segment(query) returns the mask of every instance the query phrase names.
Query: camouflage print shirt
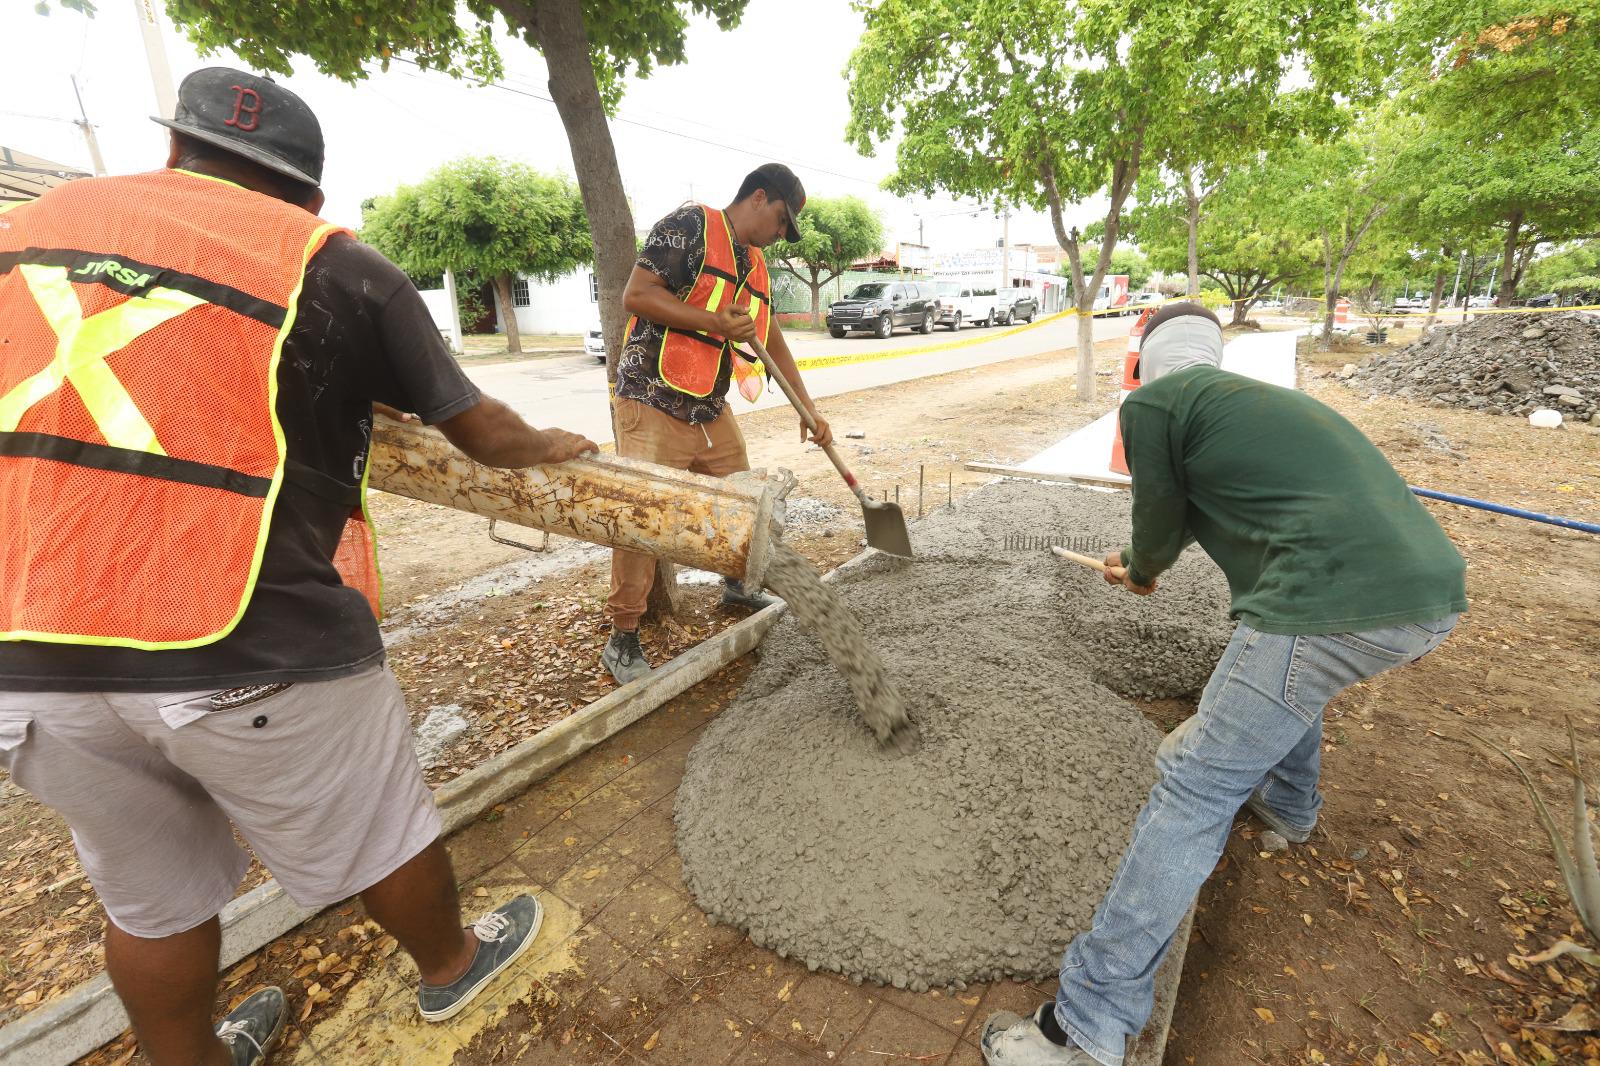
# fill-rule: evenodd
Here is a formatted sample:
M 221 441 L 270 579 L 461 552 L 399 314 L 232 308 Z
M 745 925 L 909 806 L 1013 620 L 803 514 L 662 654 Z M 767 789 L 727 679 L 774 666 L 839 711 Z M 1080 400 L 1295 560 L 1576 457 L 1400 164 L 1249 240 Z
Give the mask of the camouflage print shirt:
M 639 318 L 626 338 L 619 361 L 616 395 L 639 401 L 694 425 L 713 422 L 724 410 L 732 369 L 725 359 L 711 393 L 703 399 L 675 390 L 660 377 L 659 354 L 665 331 L 663 325 Z M 659 275 L 680 300 L 688 297 L 700 272 L 705 254 L 703 216 L 699 207 L 692 204 L 680 208 L 657 222 L 647 237 L 636 265 Z M 751 270 L 751 258 L 746 245 L 734 242 L 738 276 L 741 283 Z

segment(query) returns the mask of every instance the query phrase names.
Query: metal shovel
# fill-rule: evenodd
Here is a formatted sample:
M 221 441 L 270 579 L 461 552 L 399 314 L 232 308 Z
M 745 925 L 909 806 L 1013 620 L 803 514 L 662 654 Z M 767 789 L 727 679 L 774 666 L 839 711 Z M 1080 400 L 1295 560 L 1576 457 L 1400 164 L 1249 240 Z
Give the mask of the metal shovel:
M 869 546 L 885 553 L 905 558 L 913 558 L 913 553 L 904 516 L 898 504 L 885 501 L 875 501 L 868 496 L 832 445 L 822 445 L 828 458 L 858 499 L 862 507 L 867 542 Z M 769 377 L 777 383 L 809 429 L 814 433 L 817 427 L 814 419 L 760 342 L 753 338 L 748 342 L 764 366 Z

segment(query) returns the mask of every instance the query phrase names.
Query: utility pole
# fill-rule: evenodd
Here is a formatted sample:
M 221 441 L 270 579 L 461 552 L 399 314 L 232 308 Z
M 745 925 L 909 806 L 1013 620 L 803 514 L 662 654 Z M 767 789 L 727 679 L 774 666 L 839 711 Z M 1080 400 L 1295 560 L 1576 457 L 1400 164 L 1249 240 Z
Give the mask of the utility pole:
M 176 96 L 162 36 L 156 0 L 133 0 L 134 6 L 142 34 L 159 116 L 168 119 L 175 117 Z
M 1458 257 L 1458 268 L 1452 288 L 1452 292 L 1450 304 L 1452 308 L 1456 306 L 1462 272 L 1467 253 L 1464 249 Z
M 80 112 L 81 120 L 75 123 L 83 133 L 91 158 L 95 176 L 105 176 L 107 172 L 94 129 L 87 116 L 75 74 L 70 76 Z
M 1003 226 L 1002 277 L 1001 284 L 1002 288 L 1009 288 L 1011 284 L 1010 265 L 1009 216 L 1009 207 L 1003 213 Z

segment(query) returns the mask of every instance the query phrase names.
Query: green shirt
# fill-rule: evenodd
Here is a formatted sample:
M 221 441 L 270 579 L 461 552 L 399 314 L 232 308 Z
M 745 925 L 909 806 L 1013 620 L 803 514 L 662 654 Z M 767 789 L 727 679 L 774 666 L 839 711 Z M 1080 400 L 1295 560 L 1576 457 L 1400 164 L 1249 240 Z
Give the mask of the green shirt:
M 1132 544 L 1122 555 L 1136 584 L 1145 584 L 1172 565 L 1186 545 L 1197 541 L 1227 576 L 1232 596 L 1231 616 L 1268 633 L 1305 634 L 1353 631 L 1429 620 L 1466 610 L 1463 560 L 1442 529 L 1376 447 L 1343 416 L 1305 394 L 1206 366 L 1177 371 L 1131 392 L 1121 405 L 1120 424 L 1133 485 Z

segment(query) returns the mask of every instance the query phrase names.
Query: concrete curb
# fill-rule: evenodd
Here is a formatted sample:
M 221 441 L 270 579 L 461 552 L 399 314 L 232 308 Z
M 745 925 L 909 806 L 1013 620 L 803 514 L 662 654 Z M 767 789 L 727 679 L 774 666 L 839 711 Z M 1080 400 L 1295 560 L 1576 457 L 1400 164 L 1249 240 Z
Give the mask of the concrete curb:
M 447 835 L 649 713 L 753 649 L 786 609 L 781 603 L 746 618 L 638 680 L 620 688 L 435 791 Z M 103 972 L 60 999 L 0 1028 L 0 1066 L 65 1066 L 112 1039 L 128 1027 L 128 1017 Z M 221 967 L 226 968 L 320 912 L 294 903 L 273 879 L 232 901 L 222 912 Z M 828 575 L 859 562 L 865 552 Z

